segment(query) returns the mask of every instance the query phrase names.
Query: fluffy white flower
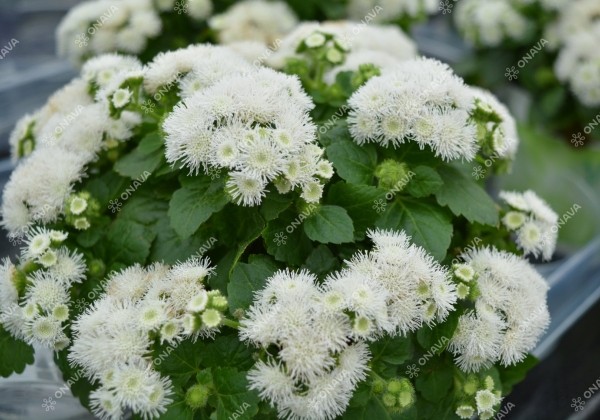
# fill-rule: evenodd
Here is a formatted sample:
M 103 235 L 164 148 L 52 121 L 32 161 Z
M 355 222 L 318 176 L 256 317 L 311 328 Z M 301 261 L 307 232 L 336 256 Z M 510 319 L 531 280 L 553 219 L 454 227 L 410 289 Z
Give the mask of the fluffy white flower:
M 158 35 L 162 28 L 162 22 L 152 0 L 97 0 L 82 3 L 72 8 L 63 19 L 56 30 L 57 48 L 59 55 L 69 58 L 74 64 L 79 64 L 91 55 L 96 55 L 117 50 L 137 54 L 141 53 L 150 39 Z
M 432 14 L 436 13 L 439 9 L 439 0 L 350 0 L 348 7 L 348 14 L 350 18 L 357 20 L 372 20 L 376 22 L 387 22 L 408 17 L 418 19 L 423 15 Z
M 445 160 L 463 159 L 472 160 L 478 150 L 476 126 L 470 114 L 475 104 L 470 90 L 460 78 L 456 76 L 448 66 L 432 59 L 418 59 L 403 62 L 394 69 L 379 77 L 372 78 L 356 92 L 352 96 L 348 102 L 351 109 L 348 120 L 351 135 L 357 143 L 376 142 L 384 146 L 398 146 L 408 140 L 416 141 L 421 148 L 430 147 L 436 155 Z
M 222 44 L 227 44 L 238 41 L 258 41 L 267 44 L 272 44 L 295 27 L 297 23 L 297 19 L 294 13 L 286 3 L 280 1 L 272 2 L 261 0 L 246 0 L 235 4 L 223 13 L 212 17 L 209 21 L 210 27 L 217 32 L 218 41 Z
M 468 41 L 478 46 L 491 47 L 497 46 L 507 41 L 515 41 L 520 42 L 525 41 L 528 35 L 528 27 L 530 24 L 527 18 L 521 14 L 514 4 L 509 1 L 499 0 L 489 0 L 484 3 L 477 0 L 462 0 L 456 4 L 454 16 L 455 23 L 459 30 Z
M 497 362 L 507 365 L 518 363 L 533 349 L 550 321 L 546 303 L 547 286 L 544 280 L 529 263 L 513 254 L 491 248 L 482 248 L 470 251 L 464 255 L 465 260 L 472 266 L 476 273 L 476 281 L 479 294 L 475 303 L 475 310 L 467 312 L 459 318 L 458 328 L 450 342 L 449 348 L 456 356 L 456 361 L 460 368 L 466 371 L 476 371 Z
M 535 192 L 528 190 L 523 193 L 507 191 L 501 191 L 499 197 L 513 209 L 505 215 L 502 220 L 506 227 L 510 230 L 514 230 L 516 235 L 516 242 L 519 249 L 523 250 L 525 256 L 530 254 L 536 257 L 540 256 L 545 260 L 550 260 L 555 250 L 558 233 L 558 216 L 545 201 L 540 198 Z
M 281 175 L 288 180 L 293 187 L 299 186 L 312 203 L 321 196 L 322 189 L 314 184 L 316 176 L 324 161 L 322 157 L 323 151 L 315 143 L 315 128 L 307 112 L 314 107 L 310 99 L 303 91 L 297 78 L 264 68 L 251 73 L 229 76 L 180 103 L 166 119 L 163 126 L 166 133 L 166 160 L 171 163 L 182 162 L 193 174 L 214 167 L 230 171 L 226 188 L 235 203 L 247 206 L 258 205 L 266 193 L 267 185 Z
M 388 25 L 365 25 L 358 22 L 346 21 L 332 21 L 323 23 L 309 22 L 303 22 L 279 42 L 277 50 L 266 58 L 266 62 L 273 68 L 283 68 L 288 58 L 297 57 L 296 50 L 303 41 L 315 33 L 326 33 L 334 36 L 337 44 L 343 48 L 351 51 L 349 58 L 351 64 L 359 65 L 370 61 L 362 61 L 366 59 L 372 60 L 377 59 L 378 63 L 373 64 L 382 64 L 390 62 L 389 56 L 394 56 L 398 61 L 414 57 L 417 51 L 416 44 L 396 26 Z M 382 58 L 383 54 L 387 54 L 387 58 Z M 364 55 L 357 54 L 364 51 Z M 368 52 L 376 53 L 368 55 Z

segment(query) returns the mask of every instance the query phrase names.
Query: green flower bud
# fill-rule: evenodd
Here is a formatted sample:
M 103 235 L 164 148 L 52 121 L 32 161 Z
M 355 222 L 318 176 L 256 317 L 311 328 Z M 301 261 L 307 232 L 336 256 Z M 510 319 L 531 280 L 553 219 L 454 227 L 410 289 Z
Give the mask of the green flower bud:
M 207 385 L 196 384 L 187 390 L 185 397 L 185 401 L 188 406 L 194 410 L 206 407 L 210 393 L 210 389 Z
M 404 163 L 401 163 L 391 159 L 387 159 L 377 166 L 375 171 L 375 175 L 379 182 L 378 183 L 380 188 L 396 193 L 401 192 L 410 180 L 409 172 L 410 173 L 408 166 Z

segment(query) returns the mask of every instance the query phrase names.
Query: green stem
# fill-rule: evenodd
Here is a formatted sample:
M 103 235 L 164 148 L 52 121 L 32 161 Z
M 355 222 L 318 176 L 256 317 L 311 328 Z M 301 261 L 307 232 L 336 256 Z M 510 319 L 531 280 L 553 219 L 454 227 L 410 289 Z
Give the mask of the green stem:
M 240 325 L 240 323 L 236 321 L 226 318 L 224 318 L 222 322 L 223 324 L 224 325 L 230 327 L 230 328 L 239 329 Z

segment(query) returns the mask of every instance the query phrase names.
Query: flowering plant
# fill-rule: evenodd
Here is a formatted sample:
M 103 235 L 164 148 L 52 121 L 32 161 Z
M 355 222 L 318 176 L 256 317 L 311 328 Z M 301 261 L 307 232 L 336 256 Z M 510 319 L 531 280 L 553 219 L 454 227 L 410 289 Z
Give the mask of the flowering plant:
M 590 129 L 576 137 L 572 134 L 584 131 L 584 127 L 596 119 L 597 109 L 600 104 L 600 62 L 595 44 L 600 38 L 600 34 L 595 16 L 599 13 L 598 3 L 593 0 L 566 1 L 562 0 L 494 0 L 485 2 L 467 0 L 458 2 L 453 16 L 456 27 L 465 40 L 474 47 L 473 54 L 458 64 L 459 70 L 469 81 L 494 90 L 508 82 L 524 87 L 539 106 L 531 107 L 529 118 L 564 135 L 577 147 L 598 136 Z
M 347 418 L 452 418 L 492 418 L 512 386 L 534 362 L 529 354 L 549 322 L 546 300 L 547 285 L 524 256 L 550 258 L 556 242 L 556 215 L 534 192 L 503 192 L 497 203 L 470 172 L 468 162 L 492 160 L 491 172 L 507 171 L 519 145 L 515 123 L 505 107 L 490 93 L 468 86 L 443 63 L 406 54 L 406 61 L 361 54 L 361 44 L 343 39 L 350 23 L 307 25 L 283 40 L 276 61 L 285 72 L 250 64 L 228 47 L 197 45 L 157 55 L 147 66 L 127 55 L 102 55 L 86 62 L 79 77 L 52 96 L 42 109 L 22 119 L 10 138 L 16 167 L 5 189 L 2 207 L 3 225 L 23 248 L 17 262 L 3 261 L 0 280 L 2 375 L 21 371 L 32 359 L 31 344 L 39 343 L 56 351 L 56 360 L 75 395 L 100 419 L 119 419 L 129 412 L 136 418 L 252 418 L 328 419 L 343 415 Z M 397 29 L 373 27 L 371 32 L 388 38 L 387 48 L 408 44 Z

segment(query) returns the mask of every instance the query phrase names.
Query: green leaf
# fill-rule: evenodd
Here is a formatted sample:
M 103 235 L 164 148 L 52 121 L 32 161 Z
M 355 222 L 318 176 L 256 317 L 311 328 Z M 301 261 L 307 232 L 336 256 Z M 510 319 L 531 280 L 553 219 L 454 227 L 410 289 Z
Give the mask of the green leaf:
M 376 224 L 377 227 L 387 229 L 405 230 L 407 234 L 411 236 L 414 243 L 424 248 L 435 258 L 440 261 L 443 260 L 451 241 L 453 231 L 453 227 L 450 219 L 444 210 L 433 204 L 420 200 L 403 197 L 392 202 L 380 219 Z
M 165 375 L 169 376 L 176 387 L 183 388 L 191 378 L 201 371 L 200 366 L 203 354 L 202 349 L 204 343 L 200 341 L 193 343 L 189 340 L 185 340 L 174 346 L 166 344 L 160 345 L 155 345 L 152 355 L 153 364 L 155 369 Z
M 414 174 L 405 188 L 406 192 L 414 197 L 420 198 L 428 196 L 437 192 L 444 184 L 444 182 L 437 172 L 433 168 L 426 166 L 418 166 L 412 170 Z
M 385 200 L 385 191 L 380 190 L 373 186 L 349 184 L 342 182 L 338 182 L 331 187 L 326 202 L 343 207 L 352 219 L 355 231 L 354 235 L 356 240 L 360 240 L 364 239 L 366 230 L 373 227 L 378 216 L 377 209 L 377 204 L 378 200 Z
M 233 270 L 231 278 L 227 288 L 230 310 L 232 313 L 239 308 L 246 310 L 252 302 L 254 293 L 264 287 L 267 278 L 271 276 L 278 268 L 273 263 L 265 259 L 261 259 L 249 264 L 243 263 L 238 263 Z
M 119 218 L 114 221 L 109 230 L 107 236 L 107 247 L 111 250 L 110 257 L 113 262 L 117 261 L 126 265 L 132 265 L 136 263 L 143 264 L 150 253 L 150 247 L 156 235 L 152 228 L 146 226 L 126 218 Z
M 327 274 L 335 269 L 339 267 L 339 261 L 326 245 L 321 244 L 315 247 L 307 259 L 303 267 L 306 268 L 313 273 L 320 276 Z
M 217 367 L 233 367 L 244 370 L 249 369 L 256 363 L 252 357 L 253 349 L 240 342 L 236 331 L 229 335 L 221 335 L 213 341 L 207 341 L 201 350 L 202 354 L 202 363 L 204 366 Z
M 117 161 L 114 166 L 114 170 L 123 176 L 131 178 L 138 178 L 147 173 L 152 173 L 161 163 L 164 158 L 162 147 L 164 143 L 163 139 L 158 133 L 154 132 L 147 135 L 141 140 L 139 144 L 134 150 Z
M 377 153 L 375 148 L 371 145 L 360 146 L 349 140 L 338 140 L 327 147 L 327 157 L 333 164 L 338 175 L 345 180 L 351 183 L 358 184 L 372 184 L 373 176 L 377 163 Z
M 179 398 L 169 405 L 166 412 L 160 416 L 160 420 L 195 420 L 194 412 L 185 402 L 184 396 L 178 396 Z
M 431 327 L 425 325 L 417 331 L 417 340 L 424 350 L 433 353 L 439 354 L 446 348 L 458 325 L 458 320 L 463 311 L 455 311 L 450 313 L 447 319 L 443 322 Z
M 436 197 L 439 204 L 443 206 L 448 206 L 455 215 L 463 215 L 468 221 L 491 225 L 497 225 L 498 221 L 498 210 L 496 204 L 485 191 L 473 178 L 456 168 L 448 166 L 441 166 L 437 169 L 444 181 L 444 186 L 436 193 Z
M 9 333 L 0 326 L 0 376 L 7 377 L 15 373 L 22 373 L 26 366 L 26 365 L 34 363 L 34 352 L 32 347 L 24 342 L 23 341 L 14 339 Z
M 274 193 L 271 193 L 266 195 L 261 205 L 261 209 L 260 211 L 265 220 L 268 221 L 275 219 L 292 204 L 292 200 L 290 198 L 283 195 Z
M 165 217 L 159 220 L 155 226 L 156 238 L 151 247 L 150 259 L 153 261 L 162 261 L 167 264 L 173 264 L 179 261 L 183 261 L 195 254 L 203 255 L 207 251 L 211 250 L 215 246 L 217 239 L 205 232 L 199 231 L 189 238 L 183 239 L 173 230 L 165 211 Z
M 342 419 L 349 420 L 369 420 L 373 419 L 382 420 L 392 420 L 392 417 L 384 405 L 379 396 L 373 393 L 372 388 L 368 383 L 362 382 L 353 395 L 348 408 L 342 416 Z
M 278 218 L 269 222 L 267 228 L 263 234 L 266 248 L 268 253 L 274 257 L 277 261 L 282 261 L 289 265 L 300 266 L 306 260 L 313 248 L 310 240 L 304 232 L 301 225 L 305 222 L 307 216 L 302 213 L 298 215 L 295 210 L 288 209 Z
M 180 189 L 175 192 L 170 202 L 168 213 L 171 225 L 181 238 L 184 239 L 194 234 L 201 224 L 208 220 L 212 214 L 221 210 L 228 202 L 228 198 L 224 190 L 224 181 L 220 179 L 211 182 L 209 177 L 204 176 L 195 178 L 194 182 L 188 182 Z
M 339 206 L 327 205 L 322 205 L 312 214 L 305 221 L 303 227 L 306 234 L 311 240 L 323 243 L 330 243 L 339 244 L 347 242 L 352 242 L 354 237 L 354 228 L 353 223 L 346 210 Z
M 440 401 L 447 396 L 453 383 L 453 365 L 445 363 L 439 359 L 434 359 L 427 362 L 416 380 L 415 384 L 416 388 L 426 400 L 436 403 Z
M 246 378 L 246 372 L 239 372 L 234 368 L 217 368 L 213 370 L 213 376 L 216 395 L 218 403 L 216 413 L 217 420 L 228 420 L 232 418 L 241 419 L 251 419 L 258 411 L 259 398 L 257 393 L 248 389 L 249 384 Z
M 370 344 L 371 351 L 373 356 L 373 362 L 382 361 L 389 364 L 396 365 L 400 365 L 411 359 L 414 351 L 412 341 L 410 337 L 390 337 L 386 336 L 386 337 L 378 340 Z
M 535 356 L 528 354 L 524 360 L 518 364 L 506 367 L 500 366 L 498 368 L 502 382 L 502 387 L 503 395 L 509 394 L 513 387 L 524 379 L 528 371 L 538 364 L 539 360 Z

